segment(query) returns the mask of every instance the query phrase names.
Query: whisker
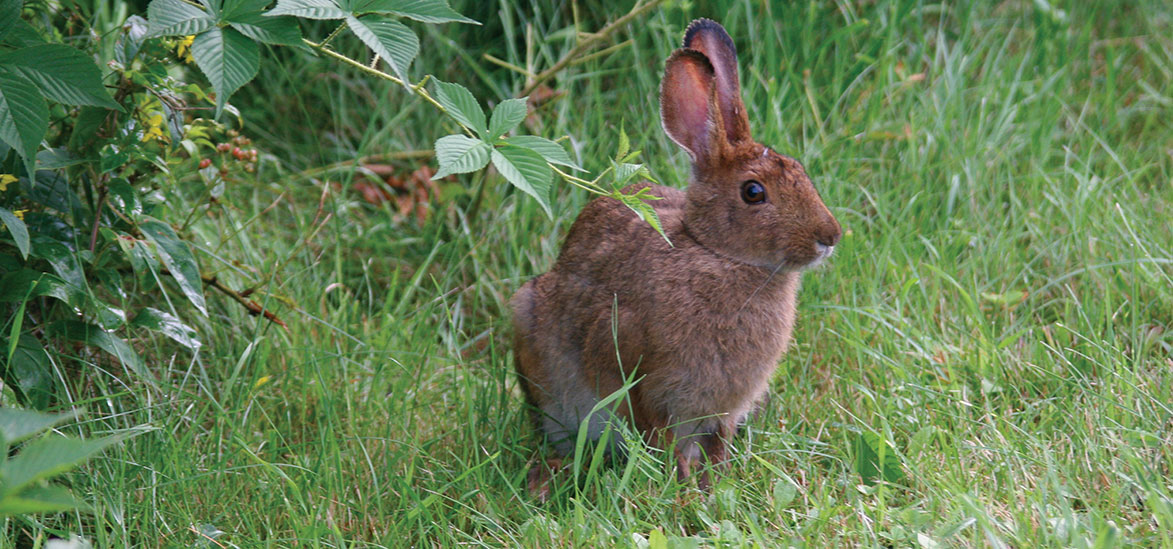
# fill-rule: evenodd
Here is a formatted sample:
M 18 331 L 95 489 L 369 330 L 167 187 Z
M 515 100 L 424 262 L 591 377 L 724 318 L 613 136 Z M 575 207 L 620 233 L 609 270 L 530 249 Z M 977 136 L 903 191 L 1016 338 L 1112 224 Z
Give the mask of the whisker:
M 778 263 L 778 265 L 770 274 L 763 283 L 756 288 L 738 310 L 740 312 L 770 281 L 781 269 L 785 264 L 785 260 Z

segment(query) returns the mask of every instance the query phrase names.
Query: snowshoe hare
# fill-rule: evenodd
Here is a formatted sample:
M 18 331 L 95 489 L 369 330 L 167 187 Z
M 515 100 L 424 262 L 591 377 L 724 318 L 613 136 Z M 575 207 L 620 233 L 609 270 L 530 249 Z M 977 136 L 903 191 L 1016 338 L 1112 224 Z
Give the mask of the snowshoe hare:
M 674 448 L 679 478 L 687 478 L 703 457 L 718 465 L 729 457 L 725 443 L 763 395 L 792 335 L 801 272 L 829 258 L 840 237 L 841 229 L 798 162 L 753 140 L 740 94 L 737 56 L 733 41 L 719 23 L 701 18 L 687 27 L 682 46 L 668 58 L 659 96 L 664 132 L 691 155 L 692 175 L 686 190 L 640 183 L 661 199 L 652 202 L 671 245 L 621 203 L 605 196 L 589 203 L 573 223 L 554 268 L 524 284 L 511 299 L 515 336 L 515 362 L 527 401 L 535 410 L 535 421 L 559 455 L 572 451 L 580 424 L 596 403 L 621 387 L 631 374 L 639 380 L 614 412 L 593 414 L 588 424 L 589 436 L 597 439 L 609 418 L 618 416 L 633 424 L 653 447 Z M 556 458 L 530 471 L 530 489 L 538 498 Z

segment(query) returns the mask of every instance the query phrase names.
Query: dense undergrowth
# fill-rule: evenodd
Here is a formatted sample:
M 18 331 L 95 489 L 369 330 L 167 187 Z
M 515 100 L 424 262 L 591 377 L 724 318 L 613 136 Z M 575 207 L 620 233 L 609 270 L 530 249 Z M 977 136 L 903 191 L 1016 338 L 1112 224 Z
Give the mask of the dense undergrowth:
M 403 87 L 305 48 L 263 47 L 260 74 L 228 99 L 232 106 L 194 152 L 177 149 L 158 185 L 138 188 L 142 203 L 190 244 L 208 314 L 201 314 L 172 277 L 126 263 L 86 282 L 105 306 L 133 314 L 113 330 L 139 357 L 141 374 L 102 348 L 44 336 L 37 311 L 5 301 L 5 339 L 19 314 L 23 330 L 45 342 L 48 377 L 36 402 L 6 383 L 0 403 L 83 414 L 56 430 L 84 440 L 118 434 L 122 441 L 61 479 L 89 509 L 3 518 L 0 546 L 24 546 L 77 533 L 97 546 L 494 546 L 953 545 L 1113 547 L 1173 545 L 1173 71 L 1173 10 L 1163 2 L 945 3 L 894 0 L 871 3 L 668 2 L 619 29 L 598 47 L 617 48 L 568 66 L 529 95 L 540 98 L 518 132 L 559 140 L 589 175 L 607 170 L 623 130 L 657 181 L 684 186 L 688 159 L 660 132 L 656 99 L 662 63 L 691 19 L 707 15 L 724 23 L 739 46 L 746 106 L 758 139 L 800 159 L 846 232 L 833 259 L 805 277 L 796 337 L 773 382 L 769 406 L 734 443 L 734 465 L 708 494 L 677 483 L 657 452 L 637 447 L 624 463 L 582 465 L 578 482 L 564 482 L 544 507 L 525 495 L 526 464 L 544 451 L 527 421 L 512 371 L 505 303 L 520 283 L 549 267 L 570 222 L 591 194 L 554 181 L 548 217 L 541 205 L 491 170 L 430 182 L 434 142 L 462 128 Z M 631 8 L 604 2 L 501 3 L 452 3 L 479 24 L 413 25 L 422 47 L 407 76 L 461 83 L 490 108 L 522 93 L 527 77 L 505 64 L 540 74 L 574 47 L 574 14 L 582 31 L 596 31 Z M 85 21 L 109 47 L 129 14 L 146 15 L 146 4 L 97 2 Z M 211 88 L 198 70 L 178 60 L 174 86 L 194 103 Z M 30 219 L 56 212 L 15 185 L 1 195 Z M 177 335 L 132 322 L 148 306 L 191 328 Z M 331 47 L 358 60 L 368 54 L 359 39 L 340 34 Z M 333 29 L 328 22 L 300 22 L 302 33 L 318 41 Z M 158 39 L 152 54 L 174 60 L 179 43 Z M 90 266 L 88 231 L 72 254 Z M 206 184 L 223 164 L 231 170 L 220 186 Z M 204 97 L 199 116 L 212 118 L 215 104 Z M 271 314 L 254 316 L 240 299 Z

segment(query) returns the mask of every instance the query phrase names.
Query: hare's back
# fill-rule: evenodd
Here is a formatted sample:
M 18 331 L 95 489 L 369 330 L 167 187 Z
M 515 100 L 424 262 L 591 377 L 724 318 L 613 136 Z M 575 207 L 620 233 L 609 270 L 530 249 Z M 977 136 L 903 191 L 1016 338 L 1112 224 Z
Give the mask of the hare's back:
M 671 249 L 667 242 L 645 221 L 629 208 L 617 200 L 607 197 L 600 197 L 587 204 L 571 227 L 554 270 L 561 273 L 583 278 L 585 282 L 609 286 L 615 275 L 631 269 L 646 269 L 654 257 Z M 662 227 L 669 238 L 680 231 L 686 195 L 681 190 L 645 182 L 626 187 L 623 192 L 630 194 L 648 186 L 653 195 L 662 199 L 649 201 L 656 212 Z

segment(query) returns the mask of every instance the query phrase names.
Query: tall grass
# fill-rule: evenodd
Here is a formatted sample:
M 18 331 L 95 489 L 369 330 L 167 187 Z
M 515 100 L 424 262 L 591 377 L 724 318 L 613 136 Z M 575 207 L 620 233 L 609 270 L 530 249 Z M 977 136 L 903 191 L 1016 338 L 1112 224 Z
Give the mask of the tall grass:
M 546 452 L 527 422 L 510 362 L 506 300 L 523 281 L 551 266 L 566 228 L 589 196 L 559 185 L 553 220 L 493 174 L 476 215 L 468 216 L 477 176 L 450 187 L 424 223 L 396 219 L 392 206 L 373 207 L 347 191 L 353 172 L 309 179 L 301 171 L 369 154 L 425 148 L 445 131 L 434 112 L 402 91 L 318 58 L 290 54 L 237 96 L 247 127 L 274 156 L 261 164 L 265 185 L 229 189 L 223 213 L 195 225 L 205 263 L 242 282 L 272 277 L 262 296 L 288 323 L 288 331 L 249 317 L 225 299 L 198 328 L 205 346 L 194 356 L 159 340 L 137 342 L 167 382 L 158 390 L 131 384 L 101 356 L 61 356 L 73 403 L 90 411 L 81 433 L 152 426 L 71 477 L 75 492 L 88 495 L 94 512 L 10 520 L 0 532 L 0 546 L 80 532 L 98 546 L 560 546 L 691 545 L 1066 546 L 1173 546 L 1173 8 L 1161 1 L 948 3 L 890 0 L 864 3 L 675 2 L 619 34 L 630 46 L 570 68 L 552 84 L 566 95 L 540 108 L 537 133 L 566 136 L 586 169 L 600 171 L 623 126 L 661 183 L 683 186 L 687 159 L 659 130 L 656 97 L 662 63 L 691 19 L 705 15 L 723 21 L 739 46 L 745 100 L 757 139 L 801 159 L 846 232 L 834 259 L 805 278 L 794 345 L 773 380 L 770 404 L 734 443 L 734 464 L 708 494 L 677 482 L 657 452 L 637 447 L 625 462 L 583 466 L 579 482 L 562 481 L 550 503 L 539 505 L 525 494 L 526 464 Z M 460 6 L 485 27 L 440 26 L 424 34 L 423 56 L 412 69 L 468 84 L 478 96 L 500 101 L 521 89 L 523 77 L 482 61 L 485 52 L 519 66 L 546 66 L 570 48 L 571 4 L 500 2 Z M 865 484 L 858 473 L 859 433 L 877 433 L 898 457 L 901 474 L 890 482 Z M 579 7 L 586 31 L 624 8 L 591 1 Z

